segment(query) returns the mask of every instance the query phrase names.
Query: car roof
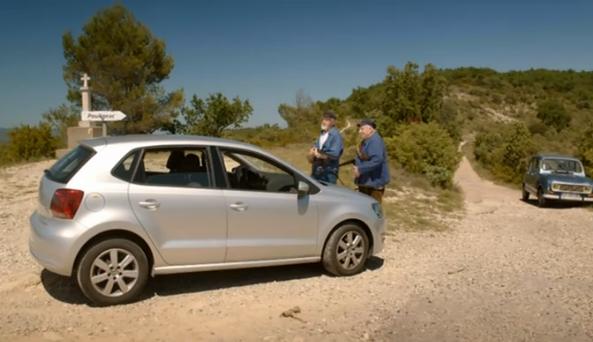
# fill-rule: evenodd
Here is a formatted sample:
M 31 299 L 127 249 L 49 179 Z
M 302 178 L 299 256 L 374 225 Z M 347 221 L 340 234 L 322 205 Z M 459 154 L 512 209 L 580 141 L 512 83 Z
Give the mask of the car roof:
M 139 134 L 137 135 L 128 135 L 101 137 L 82 141 L 82 144 L 92 147 L 96 147 L 104 145 L 132 145 L 139 147 L 148 146 L 158 144 L 168 145 L 185 144 L 201 144 L 214 146 L 237 147 L 241 147 L 260 150 L 259 148 L 253 145 L 237 141 L 221 138 L 191 135 Z
M 563 159 L 567 159 L 579 161 L 579 159 L 573 156 L 560 154 L 542 153 L 539 154 L 535 156 L 540 159 L 550 159 L 554 158 Z

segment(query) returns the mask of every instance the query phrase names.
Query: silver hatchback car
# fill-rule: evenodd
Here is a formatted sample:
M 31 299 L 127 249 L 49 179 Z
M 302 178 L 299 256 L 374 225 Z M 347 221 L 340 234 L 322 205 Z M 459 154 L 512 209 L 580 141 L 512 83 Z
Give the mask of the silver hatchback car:
M 162 274 L 321 262 L 328 272 L 335 275 L 352 275 L 362 271 L 368 257 L 382 250 L 384 235 L 384 220 L 380 204 L 371 198 L 342 187 L 320 183 L 285 162 L 254 146 L 228 140 L 193 136 L 158 136 L 150 135 L 101 138 L 85 141 L 54 164 L 41 179 L 38 208 L 31 216 L 30 250 L 35 259 L 50 272 L 75 278 L 86 298 L 99 305 L 117 304 L 131 301 L 140 294 L 149 277 Z

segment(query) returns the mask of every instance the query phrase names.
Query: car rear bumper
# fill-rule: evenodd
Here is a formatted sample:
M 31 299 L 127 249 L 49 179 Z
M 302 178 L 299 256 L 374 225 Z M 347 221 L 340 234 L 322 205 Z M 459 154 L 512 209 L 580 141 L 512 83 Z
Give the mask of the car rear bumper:
M 552 200 L 564 201 L 581 202 L 593 202 L 593 197 L 583 196 L 581 196 L 581 198 L 574 197 L 570 197 L 565 193 L 546 193 L 545 195 L 544 193 L 544 198 Z
M 78 233 L 80 230 L 80 225 L 73 221 L 45 217 L 35 211 L 30 218 L 30 223 L 31 227 L 29 241 L 29 248 L 31 254 L 41 266 L 54 273 L 66 276 L 71 276 L 74 260 L 76 256 L 73 250 L 73 246 L 78 237 Z

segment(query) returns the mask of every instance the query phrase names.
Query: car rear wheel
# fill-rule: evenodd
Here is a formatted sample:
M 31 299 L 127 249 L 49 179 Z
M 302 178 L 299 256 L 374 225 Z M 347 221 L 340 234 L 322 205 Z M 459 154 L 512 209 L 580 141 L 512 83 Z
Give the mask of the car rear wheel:
M 364 269 L 366 261 L 368 257 L 369 249 L 369 239 L 366 233 L 360 226 L 353 224 L 345 224 L 334 231 L 329 238 L 324 249 L 322 259 L 322 263 L 325 269 L 330 273 L 337 276 L 347 276 L 359 273 Z
M 523 184 L 522 189 L 522 200 L 524 201 L 528 201 L 530 196 L 529 192 L 526 189 L 525 184 Z
M 542 208 L 546 207 L 548 203 L 547 199 L 544 197 L 544 193 L 542 188 L 539 188 L 538 191 L 538 196 L 537 198 L 538 202 L 538 206 Z
M 137 298 L 142 291 L 148 279 L 149 267 L 148 259 L 142 248 L 130 240 L 124 239 L 109 239 L 100 242 L 86 250 L 82 256 L 78 265 L 76 277 L 80 289 L 87 298 L 97 305 L 115 305 L 129 302 Z

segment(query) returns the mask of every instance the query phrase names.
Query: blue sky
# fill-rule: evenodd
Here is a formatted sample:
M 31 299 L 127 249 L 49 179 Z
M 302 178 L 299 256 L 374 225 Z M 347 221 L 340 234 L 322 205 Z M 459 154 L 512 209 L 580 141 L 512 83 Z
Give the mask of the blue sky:
M 299 88 L 314 99 L 347 96 L 353 87 L 369 85 L 382 79 L 388 64 L 400 66 L 411 60 L 423 64 L 430 62 L 440 67 L 483 66 L 504 70 L 538 67 L 558 69 L 593 70 L 593 1 L 506 1 L 329 1 L 294 1 L 280 0 L 258 1 L 131 1 L 122 1 L 158 37 L 166 41 L 168 53 L 174 57 L 176 67 L 164 84 L 167 89 L 184 88 L 187 99 L 195 93 L 201 96 L 220 91 L 231 98 L 237 95 L 252 101 L 254 114 L 249 124 L 282 123 L 276 109 L 280 103 L 292 103 Z M 21 0 L 0 2 L 0 127 L 10 127 L 23 123 L 36 123 L 44 111 L 65 102 L 66 89 L 62 77 L 63 60 L 61 38 L 64 32 L 71 31 L 77 36 L 86 21 L 99 9 L 111 5 L 113 1 L 96 1 Z

